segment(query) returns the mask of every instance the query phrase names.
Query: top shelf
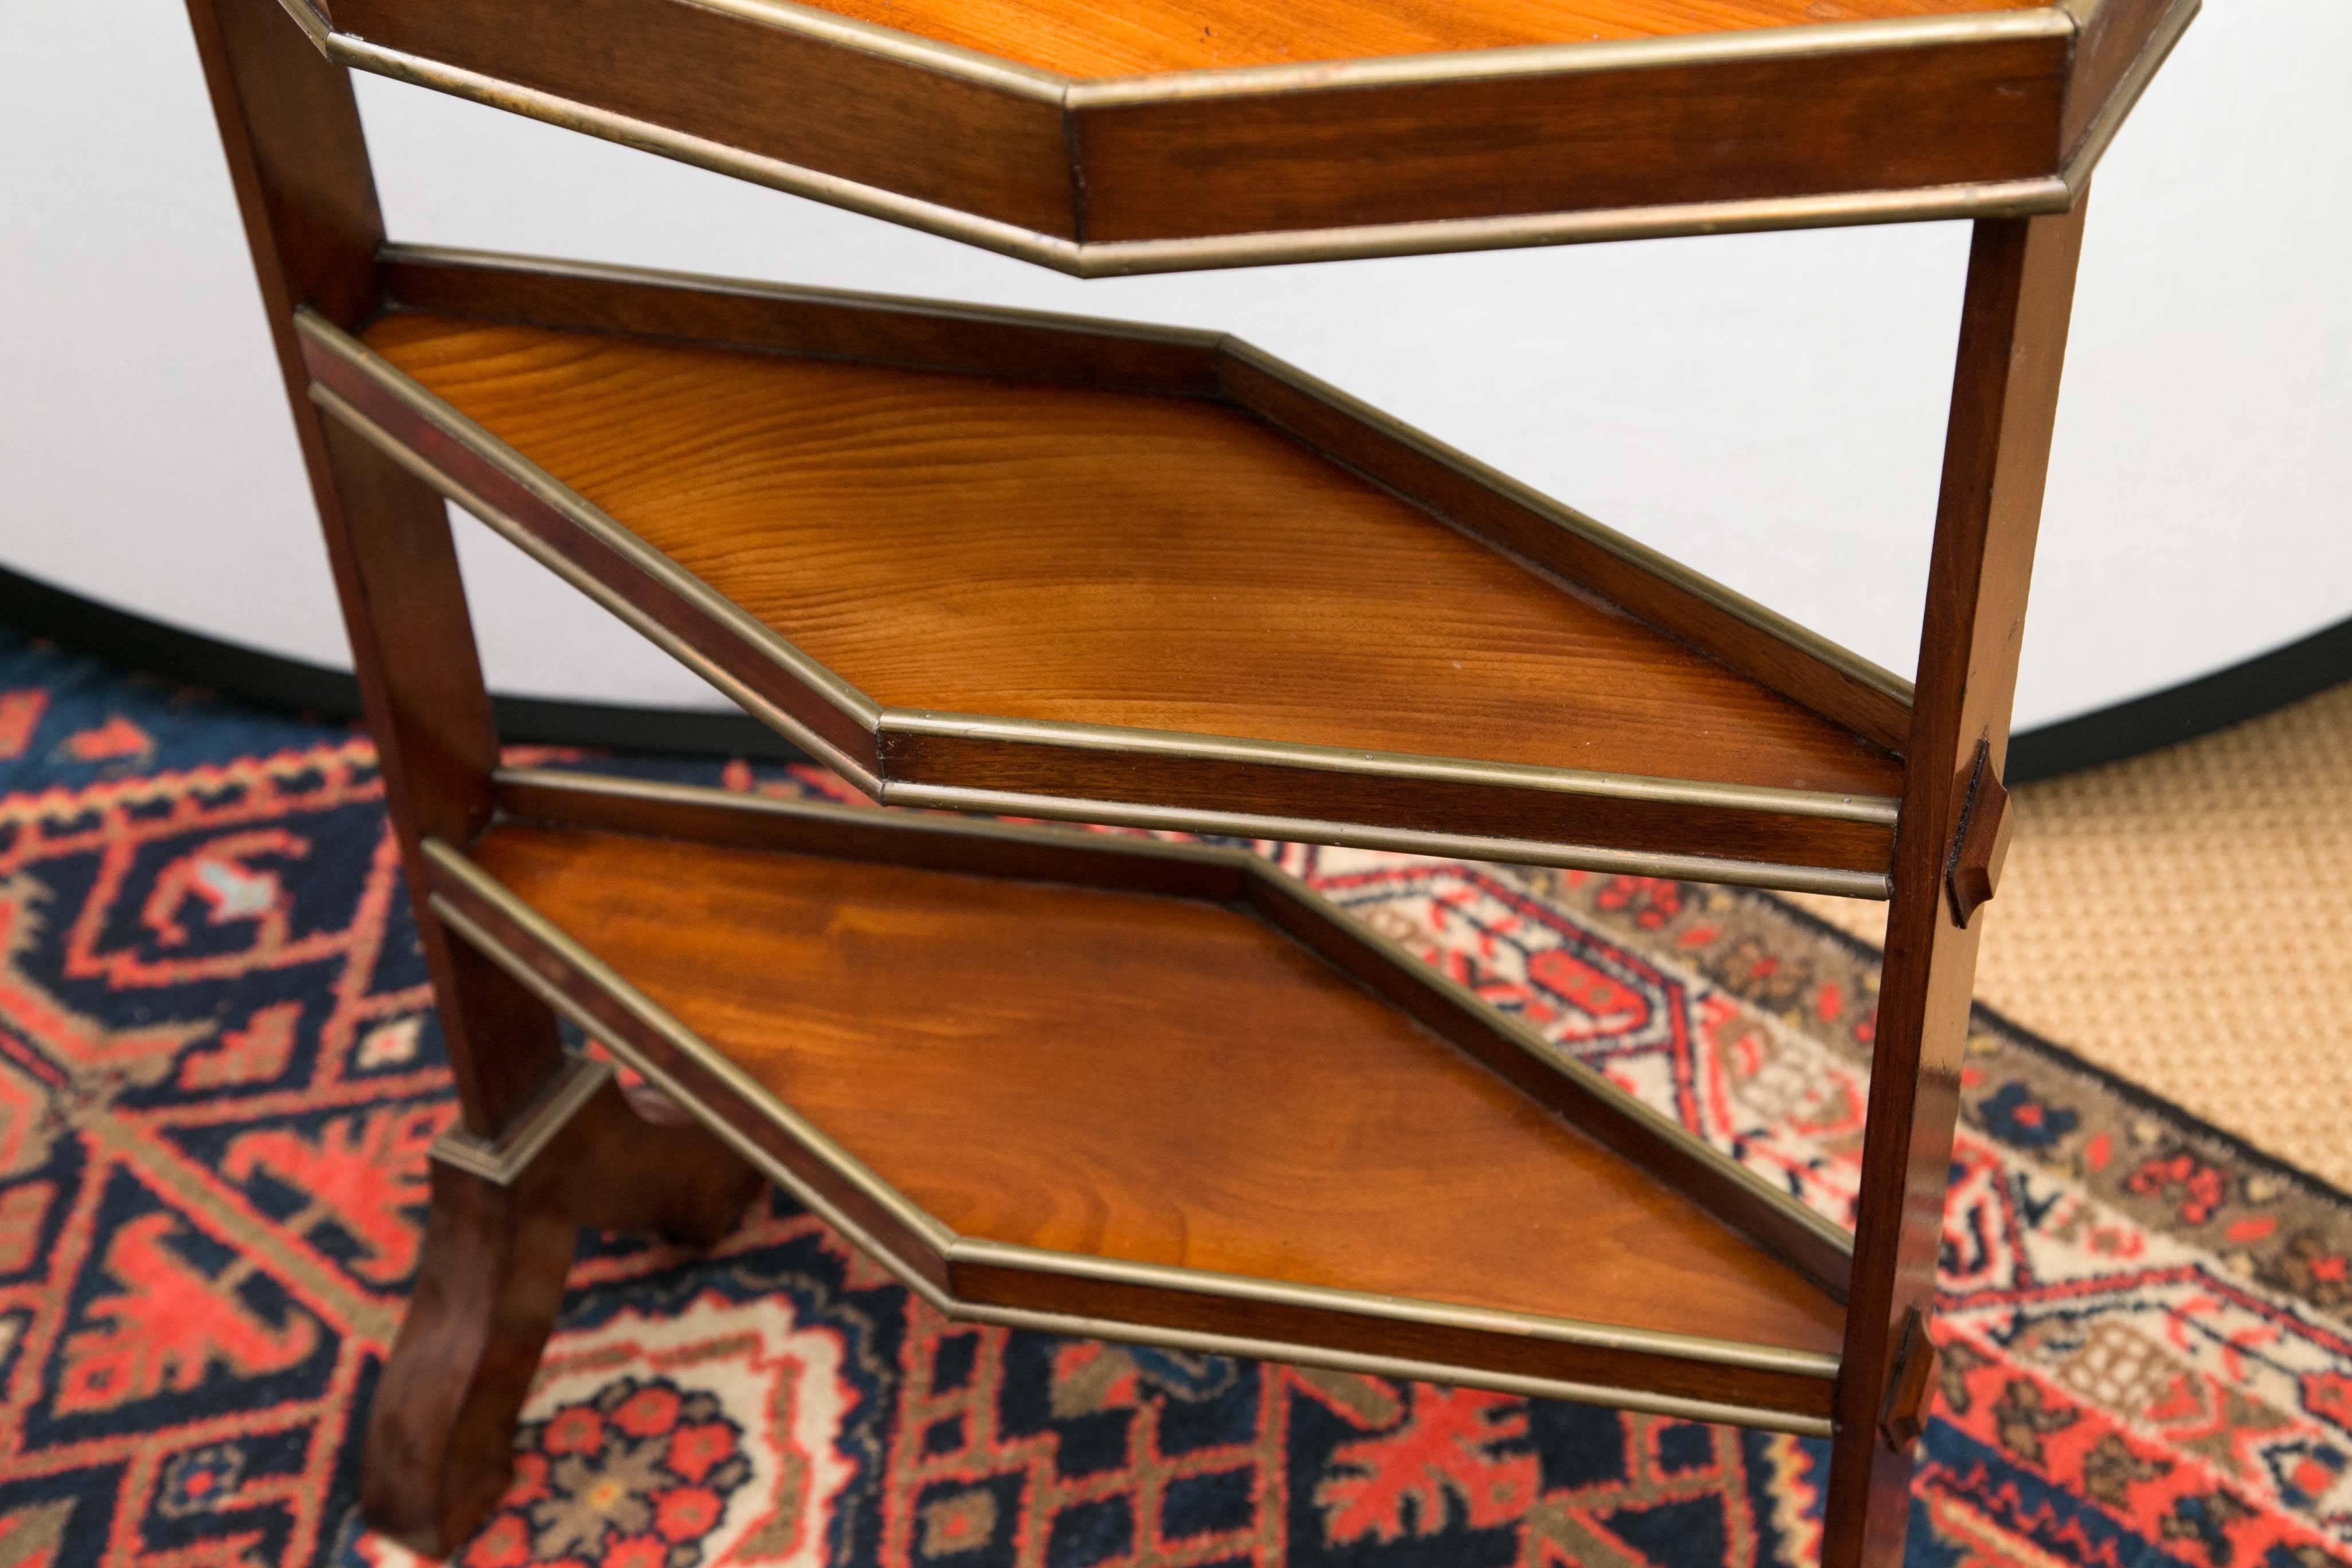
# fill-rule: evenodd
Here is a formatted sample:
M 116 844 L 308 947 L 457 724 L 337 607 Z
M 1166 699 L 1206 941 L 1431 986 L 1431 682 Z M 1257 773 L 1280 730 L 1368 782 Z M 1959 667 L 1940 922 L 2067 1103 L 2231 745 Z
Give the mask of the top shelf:
M 1242 0 L 1124 0 L 1114 11 L 1085 0 L 1006 0 L 975 5 L 951 0 L 819 0 L 823 11 L 1086 81 L 1178 73 L 1643 38 L 1679 37 L 1841 21 L 1868 21 L 2028 10 L 2032 0 L 1328 0 L 1274 7 Z
M 2199 0 L 2069 0 L 2042 7 L 1988 0 L 1313 0 L 1274 7 L 1226 0 L 836 0 L 822 6 L 753 0 L 281 0 L 330 58 L 1087 277 L 1675 234 L 2054 212 L 2069 207 L 2120 121 L 2194 14 Z

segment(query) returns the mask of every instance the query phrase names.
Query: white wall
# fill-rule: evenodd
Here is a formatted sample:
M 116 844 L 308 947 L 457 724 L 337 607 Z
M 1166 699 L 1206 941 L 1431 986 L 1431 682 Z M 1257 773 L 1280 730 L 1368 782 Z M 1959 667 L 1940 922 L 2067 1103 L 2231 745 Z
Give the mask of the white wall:
M 1229 328 L 1902 671 L 1911 668 L 1967 235 L 1956 225 L 1675 241 L 1083 283 L 417 90 L 363 77 L 361 96 L 396 237 Z M 2095 195 L 2020 700 L 2021 725 L 2086 710 L 2231 663 L 2352 613 L 2352 297 L 2343 257 L 2352 241 L 2352 124 L 2340 83 L 2352 52 L 2352 7 L 2332 0 L 2214 0 L 2111 152 Z M 0 0 L 0 562 L 154 617 L 306 659 L 342 663 L 341 638 L 186 25 L 174 0 Z M 461 530 L 493 681 L 509 690 L 650 702 L 718 700 L 469 521 Z

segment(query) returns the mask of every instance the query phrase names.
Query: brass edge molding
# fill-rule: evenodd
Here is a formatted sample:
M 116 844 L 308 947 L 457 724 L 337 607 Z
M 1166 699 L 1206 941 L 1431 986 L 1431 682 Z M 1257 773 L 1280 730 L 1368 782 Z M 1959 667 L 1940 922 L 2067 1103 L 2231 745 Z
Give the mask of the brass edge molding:
M 2060 175 L 2071 191 L 2079 195 L 2095 167 L 2149 85 L 2201 10 L 2201 0 L 2174 0 L 2157 27 L 2066 158 Z
M 1254 854 L 1223 847 L 1127 838 L 1061 827 L 878 814 L 870 807 L 790 800 L 681 784 L 551 769 L 500 768 L 491 777 L 502 788 L 534 788 L 587 796 L 678 805 L 743 816 L 845 824 L 919 836 L 1048 845 L 1110 858 L 1175 860 L 1234 868 L 1276 896 L 1302 904 L 1410 981 L 1443 997 L 1505 1034 L 1537 1063 L 1661 1136 L 1679 1143 L 1718 1173 L 1751 1189 L 1778 1211 L 1847 1257 L 1852 1253 L 1851 1235 L 1660 1113 L 1611 1084 L 1604 1076 L 1555 1048 L 1519 1021 L 1482 1004 L 1467 987 L 1428 966 L 1342 906 L 1329 900 Z M 1804 1370 L 1790 1361 L 1772 1363 L 1776 1370 Z
M 1779 229 L 2037 216 L 2067 210 L 2073 194 L 2057 175 L 1987 183 L 1659 205 L 1184 238 L 1097 242 L 1077 247 L 1077 275 L 1087 278 L 1367 258 Z
M 863 764 L 741 683 L 520 523 L 419 456 L 329 388 L 314 383 L 310 395 L 320 406 L 695 671 L 717 689 L 886 804 L 927 805 L 1122 825 L 1170 826 L 1487 859 L 1510 860 L 1884 899 L 1888 879 L 1881 874 L 1751 863 L 1716 858 L 1549 846 L 1532 841 L 1388 829 L 1238 814 L 1128 805 L 891 780 Z M 877 714 L 899 732 L 990 736 L 1038 743 L 1214 757 L 1367 773 L 1358 758 L 1387 755 L 1033 721 L 913 714 L 894 709 Z M 1539 768 L 1519 787 L 1560 789 L 1563 793 L 1893 824 L 1899 804 L 1881 799 L 1591 774 L 1581 781 Z M 1394 776 L 1467 779 L 1509 784 L 1509 764 L 1448 763 L 1440 759 L 1396 758 Z M 683 571 L 698 607 L 721 606 L 727 622 L 749 616 Z M 305 310 L 297 321 L 315 335 L 344 336 Z M 608 519 L 608 526 L 658 561 L 667 561 Z M 541 475 L 546 487 L 568 495 L 557 482 Z M 388 375 L 407 381 L 385 363 Z
M 1541 1378 L 1286 1342 L 1178 1330 L 1160 1330 L 1124 1321 L 961 1301 L 882 1244 L 817 1190 L 627 1043 L 603 1039 L 614 1055 L 642 1074 L 751 1163 L 877 1262 L 919 1299 L 951 1321 L 984 1323 L 1067 1336 L 1155 1345 L 1251 1359 L 1324 1367 L 1399 1379 L 1486 1388 L 1506 1394 L 1600 1405 L 1667 1416 L 1825 1437 L 1833 1430 L 1830 1419 L 1758 1406 L 1697 1400 L 1604 1385 Z M 601 1027 L 596 1020 L 454 908 L 437 907 L 436 912 L 498 964 L 584 1030 Z
M 1699 1400 L 1600 1384 L 1575 1383 L 1299 1344 L 1189 1331 L 1154 1330 L 1118 1321 L 1034 1310 L 952 1302 L 944 1310 L 952 1319 L 1073 1337 L 1145 1344 L 1260 1361 L 1312 1366 L 1398 1379 L 1486 1389 L 1508 1394 L 1591 1405 L 1709 1423 L 1826 1438 L 1833 1434 L 1833 1423 L 1827 1417 L 1811 1416 L 1763 1407 Z
M 331 25 L 305 0 L 278 0 L 282 8 L 322 55 L 332 58 L 330 41 L 333 35 Z
M 561 1075 L 496 1139 L 485 1139 L 466 1131 L 461 1126 L 444 1133 L 432 1147 L 431 1158 L 501 1188 L 511 1188 L 583 1106 L 614 1075 L 606 1064 L 581 1058 L 569 1058 Z
M 427 839 L 424 847 L 435 868 L 506 918 L 614 1003 L 749 1104 L 756 1104 L 791 1139 L 900 1224 L 944 1254 L 955 1233 L 910 1201 L 661 1007 L 457 850 L 440 840 Z M 436 891 L 429 906 L 470 942 L 481 941 L 485 954 L 495 959 L 502 952 L 536 979 L 529 982 L 544 993 L 563 991 L 521 956 L 514 953 L 442 892 Z M 611 1047 L 609 1026 L 573 1003 L 570 1015 L 593 1037 Z
M 1910 707 L 1914 698 L 1913 683 L 1754 600 L 1412 426 L 1391 415 L 1244 340 L 1228 335 L 1223 348 L 1227 355 L 1356 421 L 1510 502 L 1763 633 L 1836 673 Z
M 1079 243 L 796 165 L 334 32 L 326 40 L 327 53 L 339 63 L 448 93 L 736 178 L 1085 278 L 1093 278 L 1775 229 L 2042 215 L 2068 209 L 2074 194 L 2058 175 L 1930 187 L 1300 230 L 1191 238 Z
M 1593 798 L 1712 808 L 1892 826 L 1899 820 L 1899 799 L 1505 763 L 1177 731 L 1120 728 L 1068 721 L 1001 718 L 892 708 L 882 710 L 878 729 L 881 736 L 909 735 L 1273 766 L 1391 779 L 1467 784 Z M 892 788 L 916 787 L 892 779 Z
M 329 57 L 339 63 L 447 93 L 726 175 L 1068 272 L 1079 271 L 1078 243 L 796 165 L 564 98 L 335 33 L 329 38 Z
M 940 320 L 973 321 L 1063 333 L 1168 344 L 1224 354 L 1282 383 L 1534 514 L 1740 620 L 1849 679 L 1909 706 L 1913 683 L 1811 630 L 1346 392 L 1231 333 L 1117 319 L 818 287 L 515 253 L 394 242 L 379 250 L 383 263 L 569 279 L 793 304 L 806 303 Z
M 392 242 L 378 250 L 379 262 L 575 279 L 790 304 L 832 306 L 928 319 L 1003 325 L 1063 334 L 1165 344 L 1214 353 L 1229 340 L 1225 332 L 1112 318 L 829 288 L 490 250 Z
M 943 1263 L 982 1263 L 1410 1321 L 1508 1332 L 1604 1349 L 1646 1350 L 1670 1357 L 1834 1381 L 1839 1362 L 1832 1356 L 1437 1303 L 1112 1259 L 1096 1259 L 960 1237 L 907 1200 L 756 1084 L 732 1064 L 448 846 L 427 839 L 428 858 L 519 925 L 687 1056 L 762 1110 L 822 1163 L 845 1178 L 863 1177 L 858 1189 L 937 1250 Z M 1223 1354 L 1383 1370 L 1383 1374 L 1517 1389 L 1642 1409 L 1707 1410 L 1706 1419 L 1804 1432 L 1827 1429 L 1826 1420 L 1761 1407 L 1730 1405 L 1462 1368 L 1275 1342 L 1258 1341 L 967 1302 L 941 1289 L 858 1226 L 740 1129 L 625 1041 L 613 1040 L 604 1022 L 437 891 L 429 901 L 436 918 L 689 1110 L 704 1124 L 868 1252 L 929 1303 L 958 1319 L 1056 1326 L 1048 1331 L 1150 1343 L 1216 1346 Z
M 1682 1147 L 1687 1156 L 1764 1202 L 1783 1218 L 1850 1261 L 1854 1249 L 1852 1234 L 1650 1105 L 1612 1083 L 1605 1075 L 1549 1042 L 1519 1018 L 1486 1004 L 1466 985 L 1425 963 L 1349 910 L 1257 857 L 1249 856 L 1249 874 L 1275 896 L 1311 904 L 1317 915 L 1333 922 L 1399 973 L 1486 1023 L 1542 1068 L 1655 1136 Z M 1767 1244 L 1765 1249 L 1801 1274 L 1810 1272 Z M 1850 1281 L 1815 1281 L 1843 1296 Z M 1717 1220 L 1745 1234 L 1747 1229 L 1717 1215 Z M 1713 1207 L 1693 1197 L 1691 1201 L 1714 1215 Z
M 913 837 L 948 837 L 1048 846 L 1112 858 L 1168 860 L 1242 869 L 1263 864 L 1255 855 L 1222 846 L 1137 838 L 1065 826 L 1001 822 L 982 818 L 951 819 L 919 814 L 877 811 L 871 806 L 793 799 L 622 775 L 526 767 L 501 767 L 492 771 L 492 783 L 497 788 L 538 789 L 587 796 L 673 805 L 756 816 L 844 824 Z
M 537 533 L 425 459 L 322 384 L 312 383 L 308 395 L 324 411 L 519 549 L 566 584 L 614 616 L 742 709 L 868 793 L 878 795 L 883 783 L 874 771 L 731 674 L 594 575 L 544 542 Z
M 879 735 L 907 733 L 1249 763 L 1381 776 L 1470 783 L 1573 795 L 1894 826 L 1900 809 L 1895 798 L 1643 777 L 1193 734 L 879 707 L 874 700 L 371 350 L 306 307 L 296 311 L 297 329 L 418 416 L 513 481 L 581 531 L 688 603 L 847 717 Z M 530 530 L 405 446 L 328 386 L 313 384 L 313 400 L 677 657 L 763 719 L 847 772 L 872 794 L 886 782 L 732 678 L 568 558 L 544 545 Z
M 1601 872 L 1809 892 L 1884 901 L 1892 896 L 1889 873 L 1740 860 L 1717 857 L 1620 850 L 1534 840 L 1381 827 L 1313 819 L 1136 804 L 886 780 L 879 797 L 885 804 L 1075 821 L 1107 826 L 1160 828 L 1416 854 L 1450 858 L 1559 867 Z
M 961 1236 L 948 1249 L 948 1262 L 982 1265 L 1171 1291 L 1533 1339 L 1596 1349 L 1834 1381 L 1841 1363 L 1837 1355 L 1558 1318 L 1498 1309 L 1483 1309 L 1097 1256 L 1058 1253 L 1018 1244 Z
M 2045 8 L 1770 26 L 1721 32 L 1506 47 L 1305 64 L 1276 64 L 1073 80 L 1063 99 L 1072 111 L 1201 100 L 1579 75 L 2074 37 L 2078 24 L 2063 9 Z

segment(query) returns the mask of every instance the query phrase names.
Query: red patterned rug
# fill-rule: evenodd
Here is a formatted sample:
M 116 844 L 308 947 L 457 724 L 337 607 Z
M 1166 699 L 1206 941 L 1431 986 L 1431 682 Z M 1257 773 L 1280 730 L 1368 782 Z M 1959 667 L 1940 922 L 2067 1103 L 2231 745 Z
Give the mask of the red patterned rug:
M 446 1073 L 364 741 L 210 702 L 0 635 L 0 1565 L 403 1563 L 352 1516 L 356 1433 L 415 1264 L 425 1147 L 451 1118 Z M 751 1565 L 1574 1564 L 1705 1568 L 1814 1561 L 1824 1455 L 1818 1443 L 1478 1393 L 950 1325 L 779 1196 L 709 1258 L 592 1238 L 522 1431 L 518 1481 L 467 1564 Z M 2303 1568 L 2352 1560 L 2352 1207 L 2343 1196 L 1986 1014 L 1972 1042 L 1943 1261 L 1941 1390 L 1916 1493 L 1913 1563 Z M 1852 1201 L 1875 979 L 1873 956 L 1762 895 L 1659 882 L 1265 846 L 1291 869 L 1760 1172 L 1842 1218 Z M 630 770 L 789 793 L 826 789 L 815 775 L 635 763 Z

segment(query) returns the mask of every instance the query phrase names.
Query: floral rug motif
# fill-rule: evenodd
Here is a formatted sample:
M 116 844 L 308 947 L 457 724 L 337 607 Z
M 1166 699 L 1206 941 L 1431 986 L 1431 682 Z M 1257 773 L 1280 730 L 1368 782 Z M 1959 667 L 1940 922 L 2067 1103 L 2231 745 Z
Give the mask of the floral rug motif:
M 0 1564 L 399 1564 L 415 1560 L 359 1527 L 353 1510 L 360 1423 L 415 1268 L 427 1147 L 452 1117 L 448 1081 L 367 742 L 349 732 L 239 710 L 0 634 Z M 946 1323 L 791 1202 L 774 1194 L 710 1257 L 591 1236 L 519 1438 L 516 1482 L 457 1562 L 484 1568 L 796 1564 L 1040 1568 L 1234 1564 L 1747 1568 L 1817 1560 L 1822 1444 L 1487 1394 Z M 2309 1568 L 2352 1561 L 2352 1206 L 2344 1196 L 1984 1013 L 1970 1042 L 1942 1266 L 1940 1388 L 1917 1481 L 1910 1554 L 1916 1567 Z M 1873 1012 L 1875 956 L 1759 893 L 1266 844 L 1260 851 L 1826 1215 L 1851 1218 Z M 639 761 L 599 765 L 782 793 L 838 794 L 815 773 Z

